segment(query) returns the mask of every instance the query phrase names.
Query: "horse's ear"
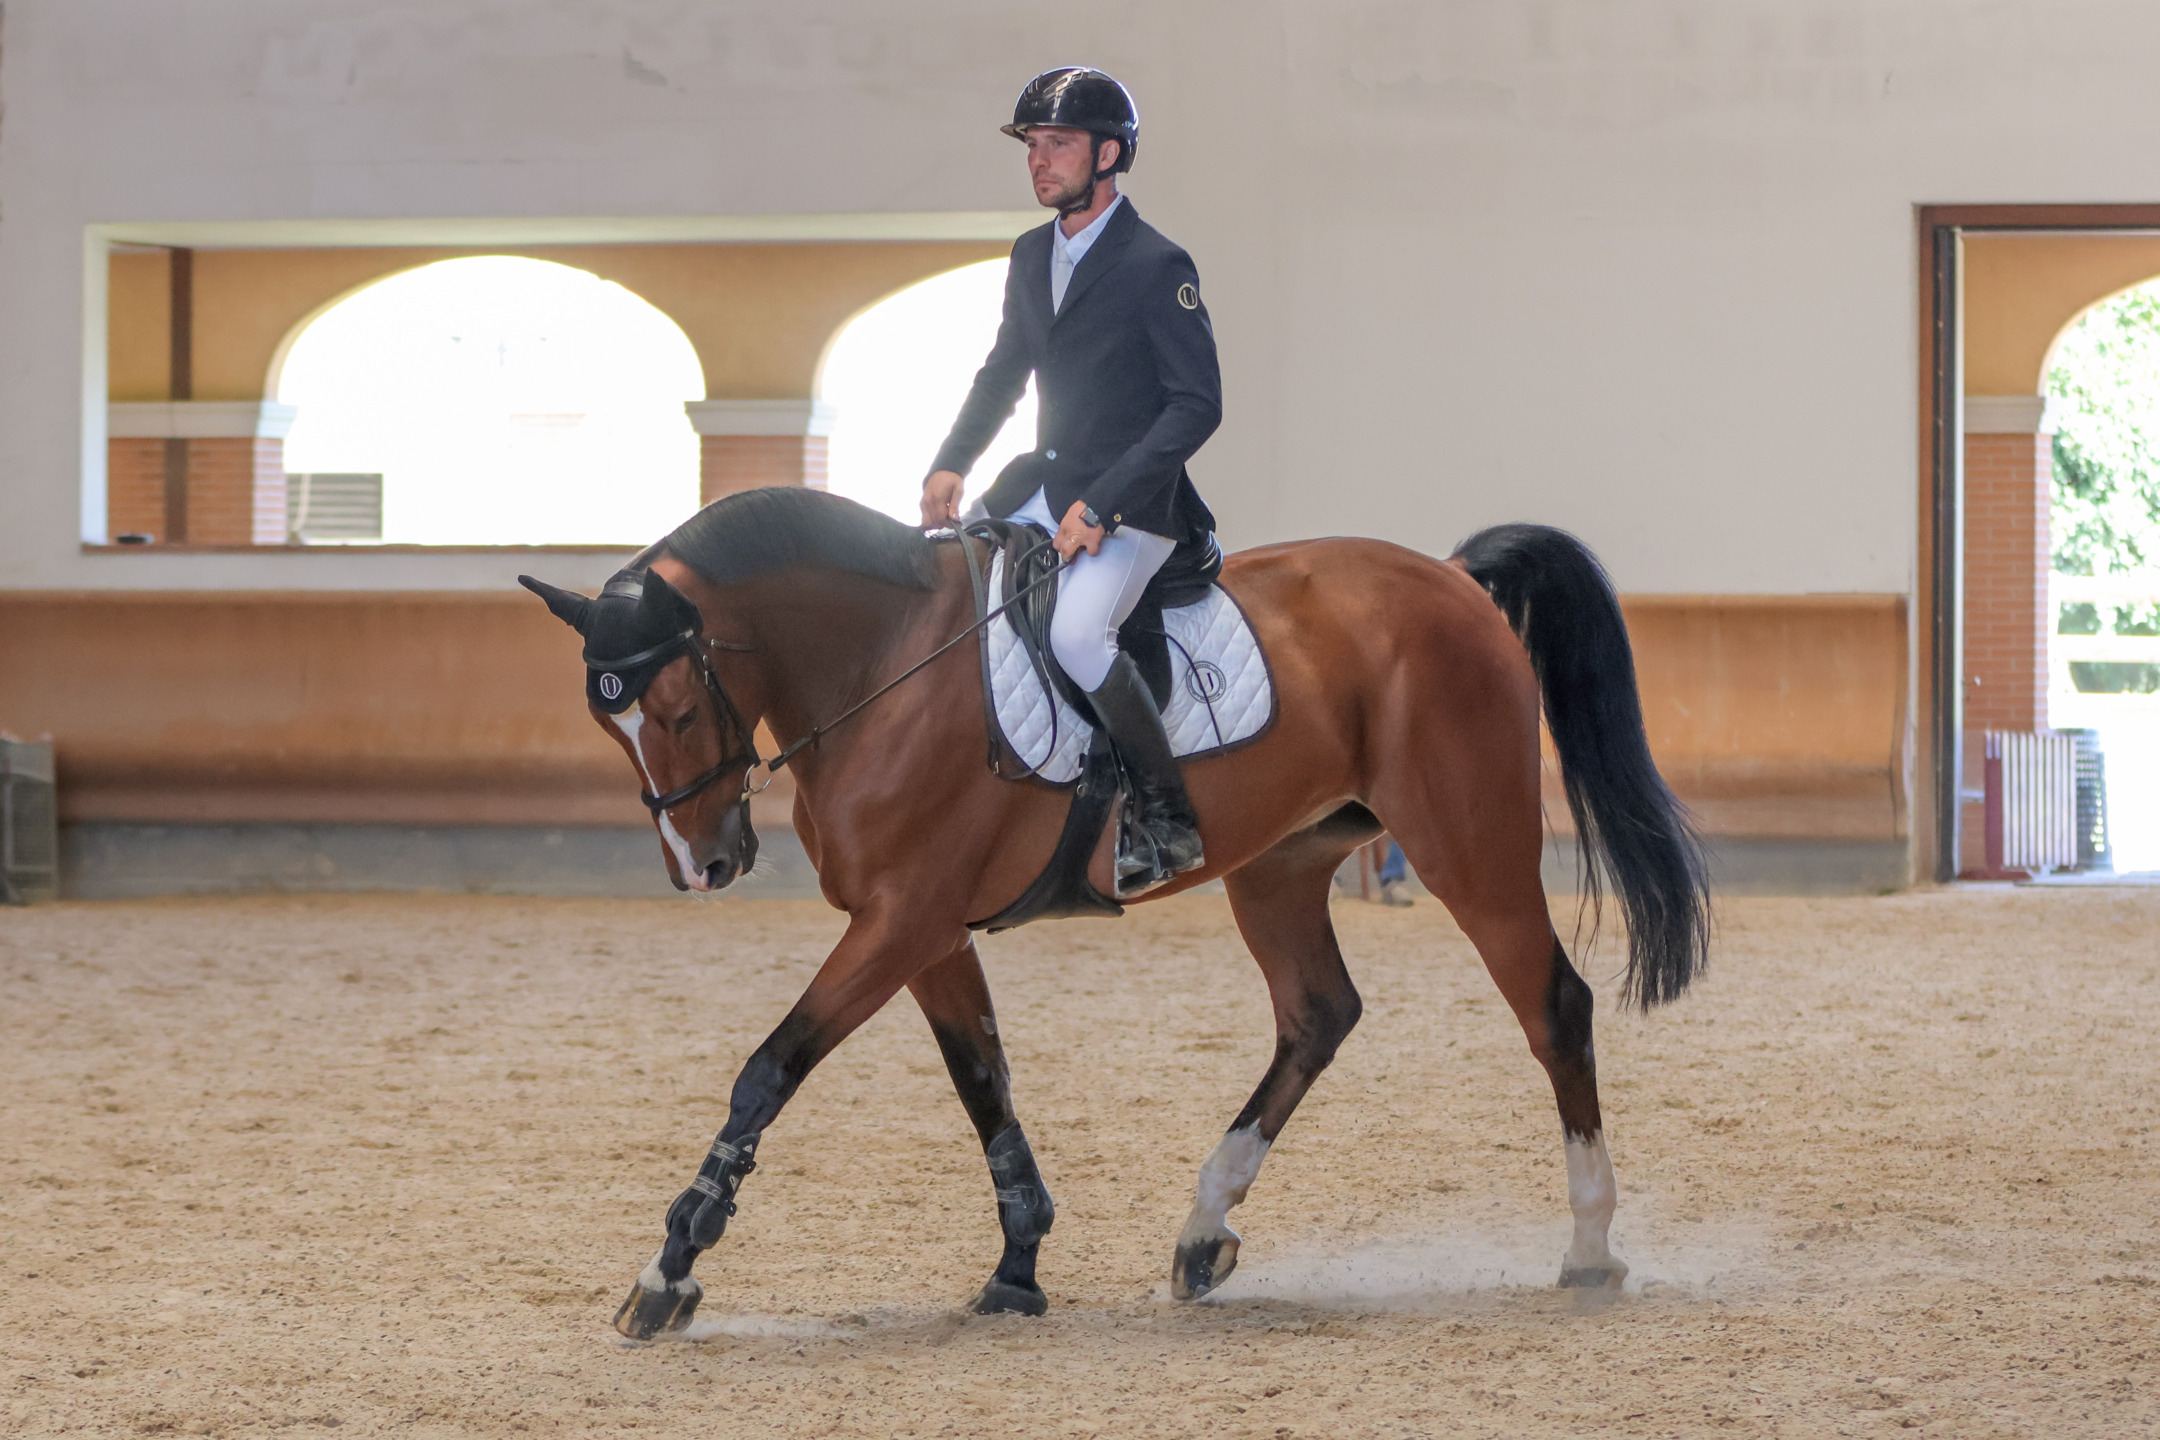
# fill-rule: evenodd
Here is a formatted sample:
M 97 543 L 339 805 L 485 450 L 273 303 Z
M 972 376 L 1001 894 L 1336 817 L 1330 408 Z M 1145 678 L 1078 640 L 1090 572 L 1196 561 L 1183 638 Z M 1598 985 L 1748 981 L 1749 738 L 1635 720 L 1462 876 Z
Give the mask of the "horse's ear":
M 520 584 L 540 597 L 546 604 L 551 612 L 581 634 L 585 632 L 594 601 L 584 596 L 543 582 L 528 575 L 519 575 L 518 580 Z
M 698 632 L 703 628 L 702 615 L 695 603 L 659 574 L 648 570 L 644 576 L 644 586 L 641 597 L 641 630 L 648 634 Z

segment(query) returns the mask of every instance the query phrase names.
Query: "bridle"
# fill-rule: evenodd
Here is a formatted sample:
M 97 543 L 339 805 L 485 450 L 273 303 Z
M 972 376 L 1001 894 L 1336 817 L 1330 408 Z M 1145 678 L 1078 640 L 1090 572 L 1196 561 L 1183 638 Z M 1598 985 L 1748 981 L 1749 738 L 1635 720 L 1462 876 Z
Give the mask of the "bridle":
M 687 630 L 632 656 L 603 660 L 586 660 L 589 670 L 621 672 L 685 655 L 696 660 L 704 687 L 741 747 L 690 781 L 657 797 L 641 790 L 641 800 L 655 817 L 697 796 L 739 766 L 743 768 L 743 789 L 737 802 L 744 810 L 743 823 L 748 826 L 748 804 L 755 791 L 749 781 L 761 762 L 752 731 L 718 677 L 709 659 L 708 648 L 724 648 L 728 643 L 703 637 L 695 631 Z
M 602 661 L 587 659 L 588 670 L 621 672 L 686 654 L 697 661 L 703 684 L 743 746 L 685 784 L 657 797 L 641 790 L 641 800 L 655 817 L 695 797 L 740 765 L 743 769 L 743 785 L 738 801 L 745 830 L 749 825 L 749 800 L 771 785 L 752 787 L 751 778 L 762 764 L 770 777 L 803 750 L 949 651 L 1063 572 L 1064 563 L 1049 568 L 935 650 L 828 722 L 816 725 L 768 761 L 759 756 L 752 731 L 718 677 L 709 658 L 708 649 L 752 649 L 749 645 L 706 637 L 689 629 L 635 655 Z M 1021 553 L 1016 570 L 1021 568 L 1052 541 L 1047 536 Z M 965 542 L 967 531 L 948 532 Z

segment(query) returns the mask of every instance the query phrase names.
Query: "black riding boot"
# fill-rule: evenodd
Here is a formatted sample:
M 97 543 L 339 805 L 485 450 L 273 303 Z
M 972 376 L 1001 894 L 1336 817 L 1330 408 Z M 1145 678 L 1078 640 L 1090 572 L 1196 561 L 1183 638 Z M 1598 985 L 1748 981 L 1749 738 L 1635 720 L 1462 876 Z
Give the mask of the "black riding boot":
M 1087 696 L 1116 750 L 1128 781 L 1130 796 L 1116 849 L 1117 898 L 1133 898 L 1205 863 L 1197 818 L 1187 797 L 1180 772 L 1152 694 L 1131 658 L 1119 653 L 1101 685 Z

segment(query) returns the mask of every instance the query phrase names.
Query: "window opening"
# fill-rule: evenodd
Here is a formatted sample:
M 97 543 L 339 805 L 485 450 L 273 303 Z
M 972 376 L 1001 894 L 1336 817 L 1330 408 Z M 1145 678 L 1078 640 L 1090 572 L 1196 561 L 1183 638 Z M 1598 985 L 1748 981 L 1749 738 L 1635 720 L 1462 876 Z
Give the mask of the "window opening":
M 829 452 L 828 488 L 907 522 L 915 523 L 923 480 L 993 342 L 1000 322 L 1008 262 L 996 260 L 966 266 L 901 290 L 863 311 L 837 333 L 820 368 L 818 395 L 836 410 Z M 1035 446 L 1036 396 L 1032 380 L 1013 413 L 968 476 L 967 502 L 977 499 L 1011 458 Z
M 648 543 L 688 516 L 699 505 L 698 442 L 683 407 L 704 395 L 703 374 L 690 340 L 668 316 L 628 290 L 584 271 L 546 261 L 496 256 L 441 261 L 379 281 L 331 306 L 294 338 L 275 381 L 276 397 L 299 412 L 285 444 L 289 524 L 308 543 L 514 544 Z

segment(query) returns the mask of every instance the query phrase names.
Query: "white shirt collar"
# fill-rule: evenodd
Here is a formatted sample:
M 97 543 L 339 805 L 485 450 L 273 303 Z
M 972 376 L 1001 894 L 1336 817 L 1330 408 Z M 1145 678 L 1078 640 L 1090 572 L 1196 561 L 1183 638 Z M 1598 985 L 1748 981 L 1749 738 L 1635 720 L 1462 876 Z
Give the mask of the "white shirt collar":
M 1092 222 L 1075 235 L 1068 237 L 1064 233 L 1061 221 L 1053 222 L 1053 241 L 1055 249 L 1063 252 L 1069 264 L 1076 267 L 1099 237 L 1107 223 L 1126 198 L 1120 193 L 1110 206 Z

